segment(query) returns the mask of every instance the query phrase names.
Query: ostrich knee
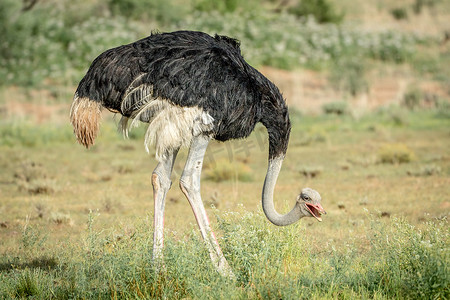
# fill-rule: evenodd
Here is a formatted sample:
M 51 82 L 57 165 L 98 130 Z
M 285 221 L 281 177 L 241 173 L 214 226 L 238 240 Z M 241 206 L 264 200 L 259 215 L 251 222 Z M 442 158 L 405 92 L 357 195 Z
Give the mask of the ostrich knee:
M 158 170 L 154 170 L 152 174 L 152 183 L 154 191 L 157 190 L 162 190 L 166 192 L 171 188 L 172 182 L 170 178 L 163 172 L 159 172 Z
M 183 174 L 180 179 L 179 184 L 180 188 L 187 198 L 189 202 L 193 202 L 191 200 L 193 195 L 198 194 L 196 193 L 200 194 L 200 188 L 194 184 L 194 179 L 192 175 L 187 175 Z

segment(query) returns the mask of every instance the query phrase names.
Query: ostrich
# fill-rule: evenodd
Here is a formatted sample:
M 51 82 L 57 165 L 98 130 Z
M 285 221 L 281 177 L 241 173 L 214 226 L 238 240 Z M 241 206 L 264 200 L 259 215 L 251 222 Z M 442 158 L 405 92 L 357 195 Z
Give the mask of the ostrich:
M 154 143 L 158 163 L 152 174 L 154 205 L 154 242 L 152 258 L 156 262 L 162 261 L 165 196 L 171 186 L 171 174 L 178 151 L 184 145 L 189 147 L 188 157 L 180 179 L 180 187 L 190 204 L 211 258 L 217 270 L 224 276 L 234 276 L 212 231 L 200 194 L 200 178 L 203 160 L 210 139 L 223 141 L 248 137 L 258 121 L 268 129 L 269 151 L 268 168 L 262 192 L 262 208 L 268 220 L 279 227 L 294 223 L 303 217 L 314 217 L 319 221 L 325 212 L 320 203 L 321 198 L 318 192 L 305 187 L 297 198 L 294 208 L 284 216 L 275 210 L 273 199 L 274 188 L 287 150 L 291 127 L 287 106 L 277 87 L 244 60 L 241 54 L 239 40 L 219 35 L 211 36 L 205 33 L 190 31 L 179 31 L 168 33 L 153 33 L 148 37 L 130 44 L 107 50 L 95 59 L 76 90 L 70 113 L 70 118 L 78 142 L 88 148 L 93 144 L 98 132 L 102 107 L 122 115 L 119 126 L 127 136 L 127 129 L 139 121 L 149 123 L 145 136 L 145 148 Z

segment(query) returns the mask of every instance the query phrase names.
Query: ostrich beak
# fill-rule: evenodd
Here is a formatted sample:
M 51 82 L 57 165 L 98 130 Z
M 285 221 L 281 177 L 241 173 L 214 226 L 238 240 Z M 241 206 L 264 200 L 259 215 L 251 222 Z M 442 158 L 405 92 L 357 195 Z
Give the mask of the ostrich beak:
M 324 214 L 326 214 L 326 212 L 320 203 L 316 204 L 314 204 L 306 202 L 306 207 L 313 217 L 315 217 L 320 223 L 322 220 L 321 215 Z

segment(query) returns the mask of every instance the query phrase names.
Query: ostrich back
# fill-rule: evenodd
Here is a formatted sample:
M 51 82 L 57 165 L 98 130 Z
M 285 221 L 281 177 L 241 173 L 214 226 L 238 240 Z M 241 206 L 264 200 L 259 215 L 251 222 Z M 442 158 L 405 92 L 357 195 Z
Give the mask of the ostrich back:
M 259 120 L 266 124 L 273 123 L 286 123 L 287 110 L 286 105 L 277 87 L 244 60 L 241 54 L 239 42 L 234 39 L 217 35 L 213 37 L 203 32 L 179 31 L 178 32 L 155 34 L 130 44 L 107 50 L 95 59 L 77 88 L 76 97 L 86 98 L 123 115 L 122 125 L 127 124 L 128 118 L 134 119 L 152 124 L 162 111 L 167 111 L 169 107 L 174 109 L 170 115 L 163 118 L 166 123 L 172 119 L 182 115 L 188 110 L 192 120 L 179 126 L 192 126 L 187 130 L 194 134 L 204 133 L 222 142 L 229 139 L 247 137 L 252 131 Z M 150 134 L 149 138 L 154 140 L 159 137 Z M 180 132 L 181 137 L 187 133 Z M 290 128 L 290 124 L 284 125 Z M 187 142 L 190 138 L 188 133 Z

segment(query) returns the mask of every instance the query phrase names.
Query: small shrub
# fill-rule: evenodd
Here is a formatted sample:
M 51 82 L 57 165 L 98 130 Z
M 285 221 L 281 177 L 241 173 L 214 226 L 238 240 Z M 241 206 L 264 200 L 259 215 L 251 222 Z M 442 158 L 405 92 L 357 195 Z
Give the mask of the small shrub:
M 408 18 L 408 14 L 405 8 L 395 8 L 390 11 L 390 12 L 393 17 L 397 20 L 404 20 Z
M 442 1 L 440 0 L 415 0 L 414 4 L 412 6 L 413 10 L 416 14 L 420 14 L 421 13 L 424 6 L 433 7 L 436 3 Z
M 43 203 L 36 203 L 34 207 L 35 207 L 35 210 L 39 218 L 43 218 L 43 217 L 46 213 L 47 212 L 47 208 L 45 204 Z
M 336 101 L 338 102 L 333 102 L 327 103 L 322 106 L 322 109 L 325 114 L 345 115 L 346 115 L 350 112 L 348 103 L 344 101 Z
M 344 13 L 338 13 L 335 7 L 327 0 L 301 0 L 298 4 L 290 8 L 289 7 L 289 12 L 297 16 L 303 17 L 312 16 L 320 23 L 340 23 L 344 17 Z
M 301 146 L 305 146 L 310 145 L 316 143 L 322 143 L 327 141 L 328 140 L 327 133 L 321 130 L 310 130 L 310 131 L 303 133 L 299 139 L 297 143 Z
M 35 297 L 37 296 L 39 292 L 38 285 L 39 285 L 36 274 L 34 274 L 34 272 L 30 270 L 26 270 L 25 272 L 21 274 L 18 279 L 15 288 L 15 296 L 19 298 L 26 298 Z
M 376 163 L 376 158 L 371 156 L 365 156 L 363 157 L 354 157 L 347 159 L 348 162 L 353 165 L 361 166 L 366 167 L 372 165 Z
M 123 161 L 119 161 L 112 163 L 112 165 L 118 174 L 128 174 L 133 172 L 136 168 L 135 164 L 131 161 L 127 161 L 125 160 Z
M 50 217 L 50 221 L 58 225 L 64 224 L 73 225 L 73 221 L 69 214 L 67 214 L 60 212 L 52 212 Z
M 235 179 L 242 181 L 247 182 L 252 180 L 251 168 L 247 165 L 241 162 L 230 162 L 226 160 L 217 160 L 214 164 L 210 166 L 206 166 L 205 175 L 205 179 L 210 180 L 216 182 L 220 182 Z
M 438 101 L 436 101 L 436 105 L 437 115 L 439 117 L 445 118 L 449 118 L 450 120 L 450 101 L 442 99 L 438 99 Z
M 413 110 L 419 108 L 421 105 L 423 98 L 423 94 L 421 90 L 416 88 L 413 88 L 406 92 L 403 98 L 403 100 L 402 104 L 409 109 Z
M 259 8 L 258 3 L 260 2 L 253 0 L 242 1 L 238 0 L 224 0 L 220 1 L 212 0 L 193 0 L 193 5 L 195 10 L 204 12 L 217 11 L 223 13 L 232 13 L 238 11 L 236 10 L 241 10 L 248 11 L 253 9 L 254 10 Z
M 56 186 L 54 180 L 49 178 L 42 164 L 33 162 L 25 162 L 18 168 L 14 174 L 15 182 L 19 189 L 27 192 L 31 194 L 53 194 L 56 190 Z
M 30 162 L 25 162 L 21 164 L 14 174 L 14 178 L 17 178 L 15 179 L 21 181 L 30 182 L 39 179 L 43 179 L 48 178 L 47 172 L 46 171 L 41 163 L 37 163 L 33 161 L 28 161 Z
M 187 10 L 181 5 L 175 5 L 171 0 L 108 0 L 108 5 L 111 12 L 115 15 L 123 16 L 129 19 L 148 19 L 155 20 L 163 24 L 168 24 L 176 21 L 180 19 L 180 16 L 183 16 Z
M 330 80 L 333 86 L 337 89 L 348 93 L 352 96 L 355 96 L 359 94 L 364 93 L 368 91 L 369 85 L 365 77 L 366 69 L 366 65 L 363 57 L 356 55 L 349 54 L 348 58 L 345 54 L 342 58 L 337 59 L 333 65 L 330 76 Z
M 415 171 L 407 171 L 407 174 L 411 176 L 430 176 L 437 175 L 441 174 L 442 170 L 439 166 L 433 165 L 425 165 L 427 166 L 422 166 L 419 170 Z
M 395 123 L 394 124 L 399 126 L 408 125 L 409 123 L 408 118 L 406 114 L 400 110 L 394 110 L 390 115 L 391 120 Z
M 318 176 L 322 173 L 323 169 L 324 168 L 320 166 L 317 166 L 313 167 L 303 167 L 303 168 L 299 170 L 300 174 L 308 178 L 314 178 Z
M 378 115 L 383 119 L 385 123 L 392 123 L 397 126 L 401 126 L 408 125 L 409 123 L 409 115 L 407 110 L 402 107 L 395 106 L 391 105 L 392 106 L 384 107 L 380 108 L 377 112 Z
M 23 181 L 19 181 L 17 184 L 20 190 L 26 191 L 30 194 L 34 195 L 43 194 L 53 194 L 57 189 L 55 182 L 51 179 L 37 179 L 30 182 Z
M 379 162 L 382 163 L 397 164 L 410 162 L 415 159 L 415 155 L 413 151 L 404 144 L 387 144 L 379 149 L 378 154 Z
M 29 217 L 27 216 L 25 224 L 22 231 L 21 242 L 21 249 L 25 250 L 26 252 L 30 253 L 37 249 L 39 249 L 43 245 L 46 240 L 46 236 L 43 235 L 42 231 L 41 231 L 37 228 L 29 224 Z

